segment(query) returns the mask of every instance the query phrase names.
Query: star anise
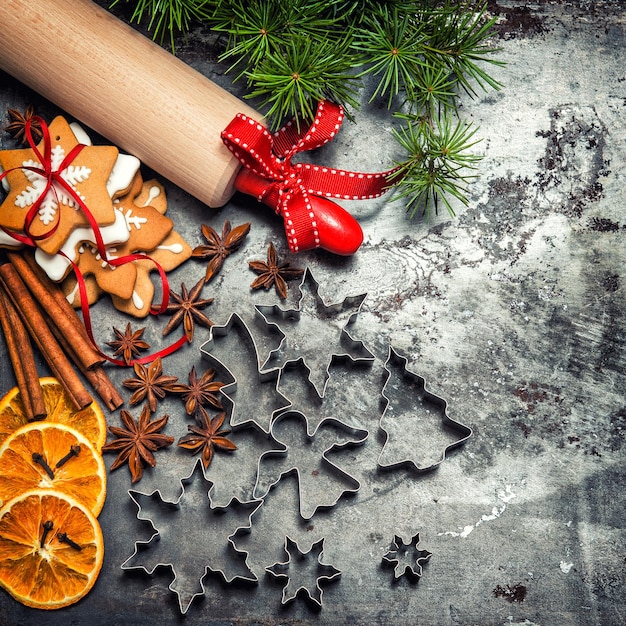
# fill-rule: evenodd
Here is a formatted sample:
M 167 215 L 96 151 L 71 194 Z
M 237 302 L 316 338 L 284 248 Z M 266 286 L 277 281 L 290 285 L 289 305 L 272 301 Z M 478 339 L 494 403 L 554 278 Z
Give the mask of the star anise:
M 112 329 L 117 338 L 115 341 L 105 343 L 115 350 L 113 356 L 117 357 L 122 356 L 124 362 L 129 365 L 133 359 L 139 356 L 140 351 L 149 349 L 150 345 L 142 339 L 145 327 L 132 332 L 130 321 L 126 326 L 125 333 L 114 327 Z
M 161 357 L 158 357 L 151 363 L 147 367 L 140 363 L 135 363 L 133 367 L 136 377 L 130 379 L 124 380 L 122 384 L 126 387 L 134 391 L 129 401 L 132 406 L 146 400 L 151 413 L 156 410 L 157 401 L 163 399 L 172 385 L 178 381 L 177 377 L 164 375 L 163 373 Z
M 163 331 L 164 336 L 179 326 L 182 321 L 185 334 L 189 343 L 192 343 L 196 323 L 210 328 L 214 323 L 200 310 L 205 308 L 213 302 L 213 298 L 207 299 L 199 299 L 205 281 L 202 278 L 189 292 L 183 282 L 181 285 L 181 295 L 171 292 L 170 295 L 174 301 L 167 306 L 165 313 L 173 315 Z
M 118 438 L 102 447 L 102 452 L 117 452 L 118 456 L 110 467 L 111 472 L 128 462 L 132 483 L 139 481 L 143 474 L 144 462 L 153 468 L 157 464 L 153 452 L 161 448 L 169 446 L 174 442 L 174 438 L 160 433 L 167 423 L 170 416 L 166 415 L 151 422 L 149 406 L 144 405 L 137 423 L 128 411 L 121 409 L 120 416 L 125 428 L 109 426 L 109 431 Z
M 24 144 L 29 143 L 26 134 L 26 127 L 27 121 L 31 119 L 34 115 L 34 109 L 32 105 L 28 105 L 24 113 L 16 109 L 8 108 L 7 111 L 10 121 L 10 123 L 4 127 L 4 130 L 11 135 L 17 140 Z M 32 120 L 30 127 L 32 138 L 35 144 L 39 143 L 43 136 L 40 124 L 38 120 Z
M 206 410 L 201 406 L 196 414 L 196 420 L 197 424 L 192 425 L 188 425 L 189 434 L 182 437 L 178 440 L 178 445 L 186 449 L 190 450 L 195 454 L 202 452 L 202 462 L 205 469 L 208 468 L 213 458 L 215 449 L 231 452 L 237 449 L 236 445 L 226 437 L 231 432 L 228 430 L 222 430 L 226 415 L 223 411 L 219 413 L 211 419 Z
M 290 262 L 279 263 L 277 252 L 272 242 L 270 242 L 267 252 L 267 262 L 259 261 L 249 261 L 249 268 L 259 275 L 250 286 L 253 289 L 265 288 L 267 291 L 273 284 L 282 300 L 287 297 L 287 281 L 301 278 L 305 270 L 290 267 Z
M 213 369 L 207 369 L 199 379 L 194 365 L 188 375 L 188 384 L 178 383 L 171 386 L 168 390 L 173 393 L 177 393 L 182 394 L 182 398 L 185 403 L 185 410 L 188 415 L 194 415 L 198 408 L 208 404 L 217 409 L 222 409 L 222 404 L 219 394 L 219 390 L 223 387 L 225 383 L 213 380 L 217 371 Z
M 205 282 L 210 281 L 219 271 L 222 268 L 225 258 L 238 249 L 249 232 L 250 228 L 250 223 L 245 223 L 237 226 L 231 230 L 231 224 L 229 220 L 226 220 L 223 226 L 221 238 L 213 228 L 204 224 L 201 225 L 202 233 L 208 244 L 196 247 L 191 253 L 194 258 L 209 259 L 205 277 Z

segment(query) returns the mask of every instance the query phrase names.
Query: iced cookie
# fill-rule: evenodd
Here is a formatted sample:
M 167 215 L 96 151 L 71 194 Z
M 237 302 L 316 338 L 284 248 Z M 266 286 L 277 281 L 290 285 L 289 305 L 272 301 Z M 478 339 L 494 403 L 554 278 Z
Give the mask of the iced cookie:
M 112 265 L 108 261 L 127 256 L 136 252 L 150 250 L 159 245 L 172 230 L 173 222 L 150 205 L 139 206 L 130 196 L 125 196 L 114 203 L 116 214 L 120 215 L 125 226 L 127 235 L 125 240 L 116 245 L 106 245 L 107 260 L 103 259 L 96 247 L 90 244 L 83 244 L 79 249 L 77 264 L 83 276 L 93 275 L 100 289 L 104 292 L 122 299 L 131 298 L 136 280 L 137 272 L 135 263 L 130 262 L 119 265 Z
M 147 316 L 153 303 L 155 289 L 151 279 L 151 273 L 157 271 L 155 264 L 149 260 L 143 259 L 135 262 L 137 270 L 137 277 L 131 297 L 125 300 L 117 297 L 112 297 L 112 301 L 115 308 L 132 316 L 141 318 Z M 191 257 L 192 249 L 177 232 L 172 231 L 165 240 L 154 249 L 144 253 L 159 264 L 166 273 L 173 270 Z
M 167 201 L 164 187 L 156 180 L 144 181 L 140 190 L 134 199 L 134 203 L 139 206 L 151 206 L 163 215 L 166 213 L 167 207 Z
M 75 308 L 81 308 L 81 299 L 77 281 L 74 275 L 70 275 L 62 284 L 62 288 L 68 302 Z M 87 296 L 88 305 L 92 305 L 98 300 L 102 293 L 93 276 L 87 276 L 84 280 Z
M 139 190 L 141 187 L 141 179 L 139 175 L 140 162 L 138 158 L 127 154 L 119 153 L 107 182 L 107 190 L 111 198 L 114 199 L 132 192 L 138 178 L 139 178 Z M 91 139 L 84 129 L 78 124 L 74 122 L 69 125 L 78 142 L 88 146 L 93 146 Z
M 42 139 L 37 147 L 39 156 L 31 148 L 0 151 L 0 168 L 7 173 L 3 181 L 8 194 L 0 207 L 0 225 L 12 232 L 25 232 L 25 220 L 30 209 L 41 199 L 41 203 L 30 225 L 30 234 L 37 238 L 37 246 L 49 254 L 55 254 L 75 228 L 87 226 L 88 222 L 79 204 L 66 187 L 71 188 L 83 201 L 99 225 L 110 225 L 115 219 L 112 200 L 107 185 L 120 152 L 113 146 L 96 146 L 86 145 L 70 162 L 66 161 L 73 149 L 80 143 L 65 119 L 59 115 L 49 126 L 50 144 L 47 150 Z M 50 170 L 57 173 L 63 182 L 55 181 L 46 192 L 47 179 L 43 171 L 45 165 L 40 162 L 48 157 Z

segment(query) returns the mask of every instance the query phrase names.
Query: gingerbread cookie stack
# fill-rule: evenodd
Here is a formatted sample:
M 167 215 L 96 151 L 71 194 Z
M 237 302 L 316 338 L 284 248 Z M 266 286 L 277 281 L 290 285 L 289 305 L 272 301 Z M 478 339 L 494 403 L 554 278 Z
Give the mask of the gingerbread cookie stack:
M 22 247 L 24 238 L 35 244 L 35 260 L 51 280 L 61 284 L 68 301 L 75 307 L 81 306 L 74 264 L 84 278 L 90 305 L 107 292 L 116 308 L 138 318 L 149 314 L 155 290 L 150 277 L 157 264 L 167 273 L 191 257 L 191 248 L 173 228 L 173 222 L 166 216 L 167 203 L 163 186 L 155 181 L 142 181 L 139 159 L 119 152 L 114 146 L 94 146 L 83 129 L 59 116 L 49 126 L 49 141 L 44 137 L 36 148 L 0 151 L 0 168 L 5 174 L 2 183 L 7 194 L 0 207 L 0 247 L 13 249 Z M 139 253 L 143 257 L 118 265 L 111 265 L 112 260 Z M 106 254 L 102 255 L 98 245 L 99 237 Z M 84 206 L 93 218 L 88 219 Z M 52 178 L 46 174 L 51 171 L 55 173 Z

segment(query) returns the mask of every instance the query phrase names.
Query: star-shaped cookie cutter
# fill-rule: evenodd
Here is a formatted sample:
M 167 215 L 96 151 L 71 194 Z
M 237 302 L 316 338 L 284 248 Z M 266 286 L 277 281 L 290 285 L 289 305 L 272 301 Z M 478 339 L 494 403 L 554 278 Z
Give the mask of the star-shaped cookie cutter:
M 168 568 L 175 575 L 168 589 L 176 594 L 181 614 L 186 613 L 194 599 L 205 594 L 204 578 L 212 572 L 220 576 L 226 584 L 238 581 L 257 583 L 257 578 L 247 564 L 248 552 L 237 548 L 233 539 L 239 531 L 248 532 L 252 525 L 252 517 L 263 504 L 261 500 L 234 503 L 225 508 L 211 506 L 210 491 L 213 483 L 204 478 L 200 461 L 197 461 L 190 475 L 180 480 L 181 492 L 176 502 L 165 501 L 159 489 L 147 494 L 132 490 L 127 492 L 138 508 L 137 519 L 147 521 L 151 524 L 154 534 L 146 541 L 136 541 L 133 554 L 122 563 L 121 570 L 142 570 L 150 576 L 159 568 Z M 195 543 L 190 540 L 191 533 L 180 527 L 185 521 L 176 518 L 184 507 L 192 518 L 192 529 L 202 529 L 206 539 Z M 233 529 L 223 529 L 227 512 L 236 517 L 247 518 L 247 524 L 237 523 Z M 137 562 L 152 551 L 158 553 L 151 567 Z M 216 567 L 207 560 L 224 560 L 231 569 L 227 571 L 226 566 Z M 232 573 L 236 567 L 233 563 L 234 555 L 239 559 L 240 573 Z M 168 555 L 167 560 L 159 560 L 158 552 Z M 219 543 L 220 534 L 227 538 L 227 543 Z M 212 519 L 221 532 L 216 532 L 211 526 Z M 192 582 L 196 583 L 193 591 L 188 590 Z M 152 515 L 145 514 L 146 509 L 152 509 Z M 198 486 L 201 481 L 205 484 L 205 490 Z M 155 523 L 154 516 L 164 518 Z M 171 555 L 177 555 L 177 563 Z M 239 507 L 240 512 L 232 512 Z M 212 540 L 206 540 L 210 535 Z
M 202 357 L 215 369 L 220 372 L 225 385 L 220 389 L 220 393 L 228 398 L 232 405 L 230 424 L 233 428 L 252 422 L 269 435 L 271 423 L 275 415 L 290 407 L 290 401 L 278 391 L 279 369 L 259 370 L 258 349 L 250 328 L 238 314 L 232 313 L 225 325 L 213 325 L 210 330 L 209 338 L 200 348 Z M 244 350 L 254 363 L 254 367 L 246 367 L 246 358 L 233 358 Z M 225 347 L 220 348 L 220 344 L 229 340 L 234 335 L 238 335 L 238 344 L 234 346 L 225 343 Z
M 418 533 L 412 537 L 410 541 L 405 543 L 403 539 L 399 535 L 395 535 L 388 552 L 382 558 L 383 562 L 387 563 L 394 566 L 394 582 L 398 581 L 404 574 L 416 581 L 420 579 L 423 573 L 423 565 L 430 560 L 432 553 L 419 548 L 420 538 L 420 534 Z
M 408 359 L 390 347 L 388 358 L 385 364 L 386 378 L 381 394 L 385 404 L 379 423 L 379 429 L 385 434 L 385 442 L 378 459 L 378 466 L 384 468 L 395 468 L 408 465 L 419 472 L 423 472 L 434 469 L 446 459 L 448 451 L 465 443 L 472 435 L 472 429 L 449 417 L 447 413 L 447 402 L 426 389 L 424 378 L 407 369 Z M 405 427 L 399 428 L 396 418 L 401 414 L 410 416 L 409 424 L 415 430 L 422 433 L 426 427 L 426 418 L 430 421 L 435 413 L 441 416 L 439 430 L 445 433 L 450 443 L 444 444 L 440 453 L 425 461 L 418 460 L 418 454 L 421 448 L 418 442 L 418 437 L 412 438 Z M 399 434 L 394 438 L 391 428 L 399 429 Z M 402 389 L 394 389 L 400 383 L 404 384 Z M 385 461 L 385 457 L 394 457 L 389 461 Z M 407 393 L 407 388 L 414 393 Z
M 309 268 L 307 268 L 300 284 L 300 296 L 298 307 L 294 309 L 283 309 L 278 305 L 256 305 L 255 309 L 269 327 L 281 336 L 279 346 L 270 352 L 266 360 L 261 366 L 262 371 L 273 361 L 279 360 L 289 346 L 288 334 L 281 328 L 287 324 L 299 324 L 302 318 L 304 294 L 303 287 L 306 285 L 315 303 L 315 308 L 318 313 L 317 321 L 332 314 L 336 316 L 342 312 L 352 310 L 346 322 L 340 327 L 338 341 L 342 351 L 331 352 L 323 373 L 324 377 L 321 383 L 313 379 L 317 373 L 310 365 L 313 355 L 300 353 L 301 345 L 290 347 L 297 353 L 285 356 L 279 370 L 291 363 L 302 361 L 309 372 L 309 379 L 320 398 L 323 398 L 326 385 L 330 377 L 330 367 L 333 361 L 340 359 L 349 359 L 355 362 L 373 362 L 376 358 L 366 347 L 362 341 L 353 338 L 346 328 L 356 320 L 367 294 L 346 297 L 341 303 L 326 304 L 319 294 L 319 284 L 314 278 Z M 310 333 L 306 333 L 301 336 L 299 343 L 305 344 Z M 277 318 L 282 324 L 271 321 L 271 318 Z
M 257 468 L 257 480 L 253 493 L 255 498 L 264 499 L 270 491 L 287 474 L 296 473 L 299 493 L 299 512 L 302 519 L 307 520 L 313 517 L 317 510 L 333 508 L 345 494 L 356 494 L 361 486 L 359 481 L 328 458 L 327 454 L 355 445 L 360 445 L 370 436 L 367 430 L 351 427 L 332 417 L 322 420 L 310 435 L 308 431 L 306 416 L 299 411 L 289 411 L 283 413 L 276 418 L 272 425 L 271 435 L 282 448 L 265 452 L 259 458 Z M 337 481 L 341 481 L 345 484 L 336 497 L 331 496 L 329 501 L 317 502 L 313 505 L 308 504 L 307 493 L 311 491 L 310 482 L 322 482 L 326 474 L 336 477 Z M 305 445 L 295 446 L 286 444 L 281 437 L 273 431 L 289 420 L 300 423 L 299 434 L 305 441 Z M 285 459 L 284 467 L 277 469 L 278 478 L 261 487 L 260 482 L 264 462 L 278 457 Z M 337 429 L 345 432 L 345 438 L 338 442 L 334 440 L 331 444 L 321 443 L 319 447 L 323 450 L 311 449 L 311 445 L 320 432 L 325 429 Z M 299 453 L 306 453 L 307 457 L 316 457 L 312 460 L 308 458 L 304 468 L 294 460 L 289 459 Z M 321 490 L 328 496 L 328 488 Z
M 266 567 L 266 571 L 275 577 L 287 579 L 283 590 L 281 604 L 285 605 L 293 601 L 301 592 L 306 593 L 306 597 L 319 609 L 323 607 L 322 599 L 323 591 L 320 585 L 321 581 L 330 582 L 336 580 L 341 576 L 341 572 L 332 565 L 322 563 L 324 538 L 312 544 L 309 550 L 303 552 L 295 541 L 286 535 L 284 548 L 288 560 Z M 304 579 L 315 580 L 315 585 L 312 589 Z

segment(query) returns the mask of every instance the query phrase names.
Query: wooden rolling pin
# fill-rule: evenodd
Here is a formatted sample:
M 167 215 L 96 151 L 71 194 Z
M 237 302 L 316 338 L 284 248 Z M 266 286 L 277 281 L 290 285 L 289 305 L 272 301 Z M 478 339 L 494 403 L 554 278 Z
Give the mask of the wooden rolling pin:
M 160 174 L 211 207 L 223 206 L 234 193 L 234 181 L 241 167 L 239 162 L 223 144 L 219 134 L 239 111 L 260 121 L 259 113 L 141 34 L 89 0 L 0 0 L 0 68 L 45 97 L 125 151 L 131 153 Z

